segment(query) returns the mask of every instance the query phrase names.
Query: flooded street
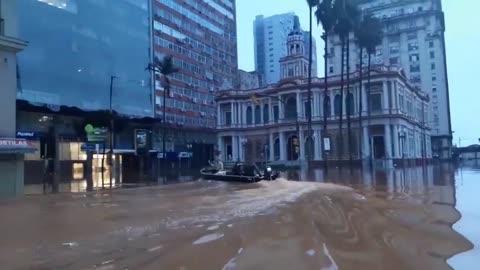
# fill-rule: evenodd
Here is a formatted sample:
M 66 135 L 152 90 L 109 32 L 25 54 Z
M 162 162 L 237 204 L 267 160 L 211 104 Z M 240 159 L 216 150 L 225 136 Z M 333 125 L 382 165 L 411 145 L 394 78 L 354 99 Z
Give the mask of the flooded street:
M 46 196 L 38 195 L 0 202 L 1 228 L 0 247 L 0 264 L 2 269 L 174 269 L 182 270 L 195 269 L 215 270 L 232 269 L 319 269 L 323 270 L 348 269 L 477 269 L 480 260 L 480 209 L 480 169 L 466 168 L 455 170 L 447 166 L 400 169 L 370 173 L 357 171 L 330 169 L 328 176 L 321 170 L 284 173 L 283 178 L 276 181 L 246 185 L 209 181 L 199 181 L 163 186 L 152 186 L 93 193 L 67 193 Z

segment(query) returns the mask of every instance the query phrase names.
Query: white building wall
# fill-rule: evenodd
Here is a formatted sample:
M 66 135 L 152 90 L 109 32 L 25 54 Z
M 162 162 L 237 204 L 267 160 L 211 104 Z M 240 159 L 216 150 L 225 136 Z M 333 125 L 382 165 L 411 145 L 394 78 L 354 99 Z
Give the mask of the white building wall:
M 414 79 L 419 76 L 421 81 L 416 84 L 431 97 L 431 103 L 429 115 L 429 120 L 432 127 L 432 136 L 450 136 L 450 117 L 448 109 L 448 100 L 446 71 L 444 50 L 445 45 L 442 36 L 444 29 L 441 23 L 441 15 L 440 10 L 433 10 L 439 7 L 430 0 L 421 0 L 399 5 L 397 1 L 373 0 L 359 6 L 366 12 L 372 12 L 377 17 L 382 19 L 385 24 L 383 44 L 377 48 L 377 52 L 372 58 L 372 64 L 397 65 L 403 67 L 409 79 Z M 328 45 L 333 46 L 334 55 L 329 58 L 329 65 L 334 71 L 328 75 L 337 75 L 341 73 L 340 67 L 341 47 L 338 37 L 332 37 Z M 358 56 L 359 50 L 351 36 L 352 42 L 350 56 L 350 62 L 351 72 L 355 71 L 359 61 Z M 410 70 L 413 63 L 411 56 L 418 54 L 420 72 Z M 418 43 L 418 50 L 409 50 L 409 43 Z M 366 67 L 367 61 L 365 53 L 363 62 Z M 398 46 L 398 52 L 394 51 Z

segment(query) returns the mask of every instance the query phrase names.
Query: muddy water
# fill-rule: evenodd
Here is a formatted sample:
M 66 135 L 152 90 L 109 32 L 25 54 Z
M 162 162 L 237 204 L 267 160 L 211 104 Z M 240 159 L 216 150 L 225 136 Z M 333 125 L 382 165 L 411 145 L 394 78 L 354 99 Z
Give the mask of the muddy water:
M 479 233 L 476 229 L 480 221 L 477 196 L 473 189 L 480 190 L 480 173 L 473 169 L 454 172 L 451 168 L 427 167 L 371 173 L 331 169 L 327 175 L 321 170 L 300 171 L 285 173 L 284 178 L 277 181 L 246 185 L 204 181 L 157 187 L 146 187 L 93 194 L 65 194 L 49 196 L 36 196 L 0 202 L 0 231 L 0 269 L 230 269 L 323 269 L 475 269 L 480 261 L 478 251 Z

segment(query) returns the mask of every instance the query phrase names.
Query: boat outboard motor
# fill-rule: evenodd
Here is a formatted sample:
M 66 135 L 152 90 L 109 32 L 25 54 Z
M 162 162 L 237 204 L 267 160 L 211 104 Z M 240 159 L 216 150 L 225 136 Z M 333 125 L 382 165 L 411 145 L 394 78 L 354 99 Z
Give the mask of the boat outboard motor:
M 266 166 L 264 170 L 264 178 L 268 180 L 273 180 L 271 179 L 272 175 L 272 168 L 270 166 Z

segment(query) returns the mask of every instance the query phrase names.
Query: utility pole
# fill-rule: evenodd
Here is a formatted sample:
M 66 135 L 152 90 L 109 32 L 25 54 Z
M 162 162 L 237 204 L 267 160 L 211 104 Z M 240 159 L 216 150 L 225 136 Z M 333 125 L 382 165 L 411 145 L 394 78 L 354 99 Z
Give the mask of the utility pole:
M 109 101 L 109 108 L 110 126 L 109 131 L 110 129 L 109 150 L 110 148 L 108 160 L 108 164 L 110 167 L 109 180 L 109 184 L 110 188 L 112 187 L 113 177 L 113 169 L 112 171 L 113 165 L 113 157 L 114 137 L 114 122 L 112 101 L 113 99 L 113 82 L 117 77 L 112 75 L 110 78 L 110 82 Z

